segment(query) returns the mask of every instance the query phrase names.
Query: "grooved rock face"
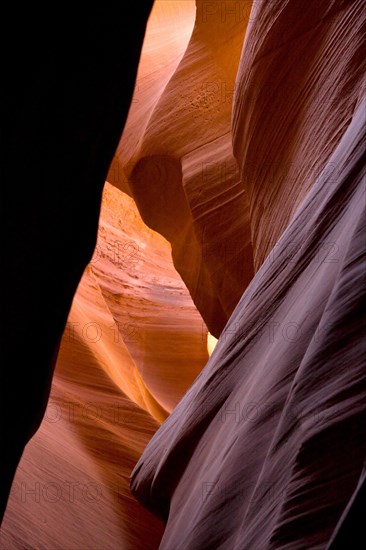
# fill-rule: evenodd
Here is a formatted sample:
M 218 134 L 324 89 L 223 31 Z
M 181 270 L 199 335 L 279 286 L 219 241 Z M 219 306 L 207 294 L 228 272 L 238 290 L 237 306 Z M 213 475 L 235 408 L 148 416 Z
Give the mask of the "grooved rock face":
M 361 314 L 361 295 L 364 290 L 364 249 L 365 217 L 364 190 L 365 166 L 362 156 L 365 144 L 364 100 L 353 115 L 352 121 L 330 159 L 338 169 L 336 182 L 325 170 L 315 183 L 271 255 L 266 260 L 243 295 L 205 368 L 168 419 L 153 437 L 133 472 L 132 491 L 145 506 L 167 522 L 160 549 L 210 548 L 236 549 L 269 548 L 325 548 L 360 479 L 366 452 L 364 429 L 366 418 L 366 393 L 365 360 Z M 301 244 L 293 251 L 293 242 Z
M 363 30 L 365 9 L 362 2 L 320 2 L 313 0 L 302 6 L 296 1 L 274 2 L 255 2 L 239 66 L 233 114 L 233 137 L 234 149 L 249 202 L 251 231 L 256 269 L 261 265 L 276 243 L 321 172 L 326 169 L 333 180 L 337 180 L 337 167 L 330 158 L 351 120 L 364 80 L 364 49 Z
M 133 472 L 132 491 L 145 506 L 167 522 L 160 549 L 214 548 L 243 550 L 275 548 L 326 548 L 361 478 L 365 455 L 366 387 L 364 346 L 362 342 L 361 299 L 364 295 L 365 169 L 364 29 L 366 13 L 362 1 L 300 3 L 295 0 L 254 3 L 236 78 L 232 130 L 234 149 L 247 208 L 240 206 L 228 225 L 247 223 L 253 246 L 255 273 L 231 316 L 210 359 L 186 395 L 152 439 Z M 194 157 L 205 151 L 205 158 L 226 158 L 225 137 L 215 135 L 211 142 L 187 153 L 182 144 L 182 168 L 184 187 L 195 228 L 216 208 L 216 214 L 230 196 L 229 185 L 224 186 L 228 195 L 217 192 L 217 174 L 210 179 L 211 201 L 199 201 Z M 173 143 L 180 133 L 149 141 L 148 132 L 157 137 L 159 124 L 172 113 L 171 124 L 174 128 L 180 107 L 165 108 L 173 103 L 173 78 L 160 118 L 152 119 L 142 151 L 173 151 Z M 210 273 L 216 292 L 225 295 L 225 287 Z M 190 46 L 201 29 L 198 17 Z M 188 122 L 181 136 L 190 132 Z M 218 128 L 225 119 L 219 115 Z M 206 117 L 213 116 L 209 106 Z

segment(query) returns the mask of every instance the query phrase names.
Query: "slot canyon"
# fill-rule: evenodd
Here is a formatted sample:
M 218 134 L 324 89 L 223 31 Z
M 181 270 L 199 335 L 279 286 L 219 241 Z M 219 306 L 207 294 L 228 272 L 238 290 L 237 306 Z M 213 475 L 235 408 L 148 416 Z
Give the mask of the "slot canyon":
M 9 52 L 3 62 L 2 230 L 1 385 L 1 550 L 329 550 L 366 548 L 366 343 L 365 336 L 366 162 L 366 4 L 361 0 L 142 0 L 102 5 L 9 6 L 2 25 Z

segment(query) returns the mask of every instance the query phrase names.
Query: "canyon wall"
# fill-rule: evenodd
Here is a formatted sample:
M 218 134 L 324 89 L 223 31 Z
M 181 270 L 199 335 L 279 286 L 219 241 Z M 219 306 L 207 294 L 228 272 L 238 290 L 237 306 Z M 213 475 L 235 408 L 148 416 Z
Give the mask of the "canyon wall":
M 180 403 L 152 439 L 132 474 L 132 490 L 142 503 L 166 522 L 161 549 L 214 548 L 246 549 L 263 548 L 314 548 L 337 547 L 339 536 L 332 533 L 344 533 L 341 517 L 349 506 L 348 523 L 353 511 L 349 503 L 361 487 L 365 456 L 366 384 L 361 301 L 365 290 L 365 97 L 364 90 L 365 10 L 362 2 L 254 2 L 236 79 L 232 121 L 233 151 L 240 168 L 240 182 L 246 194 L 254 265 L 256 272 L 230 318 L 209 361 Z M 219 211 L 221 196 L 214 203 Z M 362 535 L 359 515 L 358 532 Z
M 132 97 L 142 38 L 151 2 L 145 2 L 138 16 L 130 5 L 78 14 L 61 29 L 32 27 L 38 40 L 31 40 L 31 12 L 16 19 L 24 57 L 7 69 L 5 172 L 6 236 L 3 252 L 6 279 L 3 308 L 5 353 L 3 420 L 3 502 L 25 443 L 41 425 L 26 447 L 13 483 L 1 534 L 1 548 L 12 549 L 35 547 L 58 549 L 207 549 L 344 548 L 356 526 L 365 457 L 366 383 L 361 302 L 365 287 L 365 60 L 365 8 L 360 0 L 299 1 L 157 0 L 151 12 Z M 69 29 L 72 56 L 61 52 L 65 27 Z
M 364 324 L 360 323 L 365 279 L 364 245 L 365 225 L 365 203 L 364 188 L 365 104 L 364 100 L 356 110 L 350 124 L 329 160 L 337 167 L 337 178 L 330 177 L 326 170 L 319 177 L 290 224 L 277 243 L 275 254 L 268 256 L 239 302 L 208 363 L 187 393 L 150 442 L 135 469 L 132 478 L 132 491 L 145 506 L 167 522 L 160 548 L 325 548 L 361 477 L 366 453 L 364 433 L 366 418 L 366 394 Z
M 95 248 L 102 192 L 107 173 L 123 129 L 132 97 L 139 58 L 152 0 L 141 0 L 138 10 L 130 4 L 84 6 L 66 1 L 54 7 L 56 15 L 43 6 L 8 4 L 2 20 L 2 34 L 7 51 L 3 58 L 2 144 L 1 151 L 2 182 L 1 189 L 1 244 L 4 291 L 1 295 L 1 410 L 0 515 L 2 519 L 14 474 L 26 444 L 39 428 L 46 408 L 59 346 L 76 289 Z
M 135 97 L 126 125 L 126 129 L 109 173 L 109 181 L 123 189 L 129 189 L 145 222 L 168 239 L 171 243 L 174 264 L 188 288 L 196 305 L 212 334 L 219 336 L 253 273 L 253 262 L 250 235 L 248 198 L 232 151 L 231 122 L 232 102 L 239 59 L 251 5 L 248 1 L 232 2 L 234 9 L 226 13 L 224 3 L 199 0 L 196 4 L 195 24 L 192 35 L 179 64 L 166 85 L 165 77 L 170 68 L 169 63 L 153 72 L 148 69 L 161 35 L 148 36 L 142 54 Z M 152 97 L 147 101 L 145 91 L 152 81 Z M 154 99 L 156 91 L 156 81 L 161 82 L 158 100 Z M 185 30 L 187 22 L 183 18 L 181 34 Z
M 36 435 L 27 446 L 15 478 L 1 532 L 1 548 L 11 549 L 36 547 L 42 542 L 43 547 L 55 549 L 100 548 L 106 549 L 125 548 L 153 549 L 158 547 L 164 525 L 142 508 L 129 491 L 129 477 L 132 469 L 152 435 L 184 394 L 207 360 L 207 330 L 171 260 L 171 247 L 166 240 L 143 223 L 132 199 L 107 183 L 104 190 L 96 249 L 77 289 L 62 341 L 45 417 Z

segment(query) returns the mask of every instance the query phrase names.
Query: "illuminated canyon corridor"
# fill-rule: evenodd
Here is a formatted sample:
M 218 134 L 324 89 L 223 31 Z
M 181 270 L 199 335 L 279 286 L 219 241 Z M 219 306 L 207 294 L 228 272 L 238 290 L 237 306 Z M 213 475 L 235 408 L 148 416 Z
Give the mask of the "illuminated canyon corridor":
M 356 550 L 366 548 L 364 517 L 366 506 L 366 395 L 365 292 L 366 6 L 363 0 L 144 0 L 80 9 L 67 2 L 53 12 L 41 6 L 10 6 L 3 23 L 10 49 L 3 62 L 2 245 L 3 287 L 1 309 L 1 550 Z

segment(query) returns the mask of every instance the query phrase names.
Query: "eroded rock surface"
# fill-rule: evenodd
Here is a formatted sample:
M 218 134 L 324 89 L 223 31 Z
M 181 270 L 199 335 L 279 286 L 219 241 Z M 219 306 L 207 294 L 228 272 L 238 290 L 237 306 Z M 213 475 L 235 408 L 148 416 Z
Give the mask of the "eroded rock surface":
M 141 502 L 167 522 L 161 549 L 214 548 L 248 550 L 274 548 L 325 548 L 359 484 L 365 459 L 366 382 L 361 301 L 365 290 L 364 234 L 365 228 L 365 168 L 364 29 L 366 13 L 362 2 L 309 2 L 304 6 L 297 1 L 277 2 L 258 1 L 253 6 L 237 75 L 233 114 L 234 153 L 240 167 L 242 185 L 248 198 L 250 228 L 256 273 L 229 320 L 208 363 L 175 410 L 152 439 L 132 475 L 132 489 Z
M 172 264 L 170 244 L 143 223 L 132 199 L 108 183 L 104 190 L 96 249 L 77 290 L 63 337 L 45 417 L 38 432 L 28 445 L 15 477 L 1 534 L 1 547 L 8 550 L 23 547 L 37 547 L 41 541 L 45 548 L 126 548 L 153 549 L 158 547 L 164 525 L 143 508 L 130 494 L 129 477 L 132 469 L 152 435 L 186 391 L 207 360 L 207 330 L 190 297 L 188 291 Z

